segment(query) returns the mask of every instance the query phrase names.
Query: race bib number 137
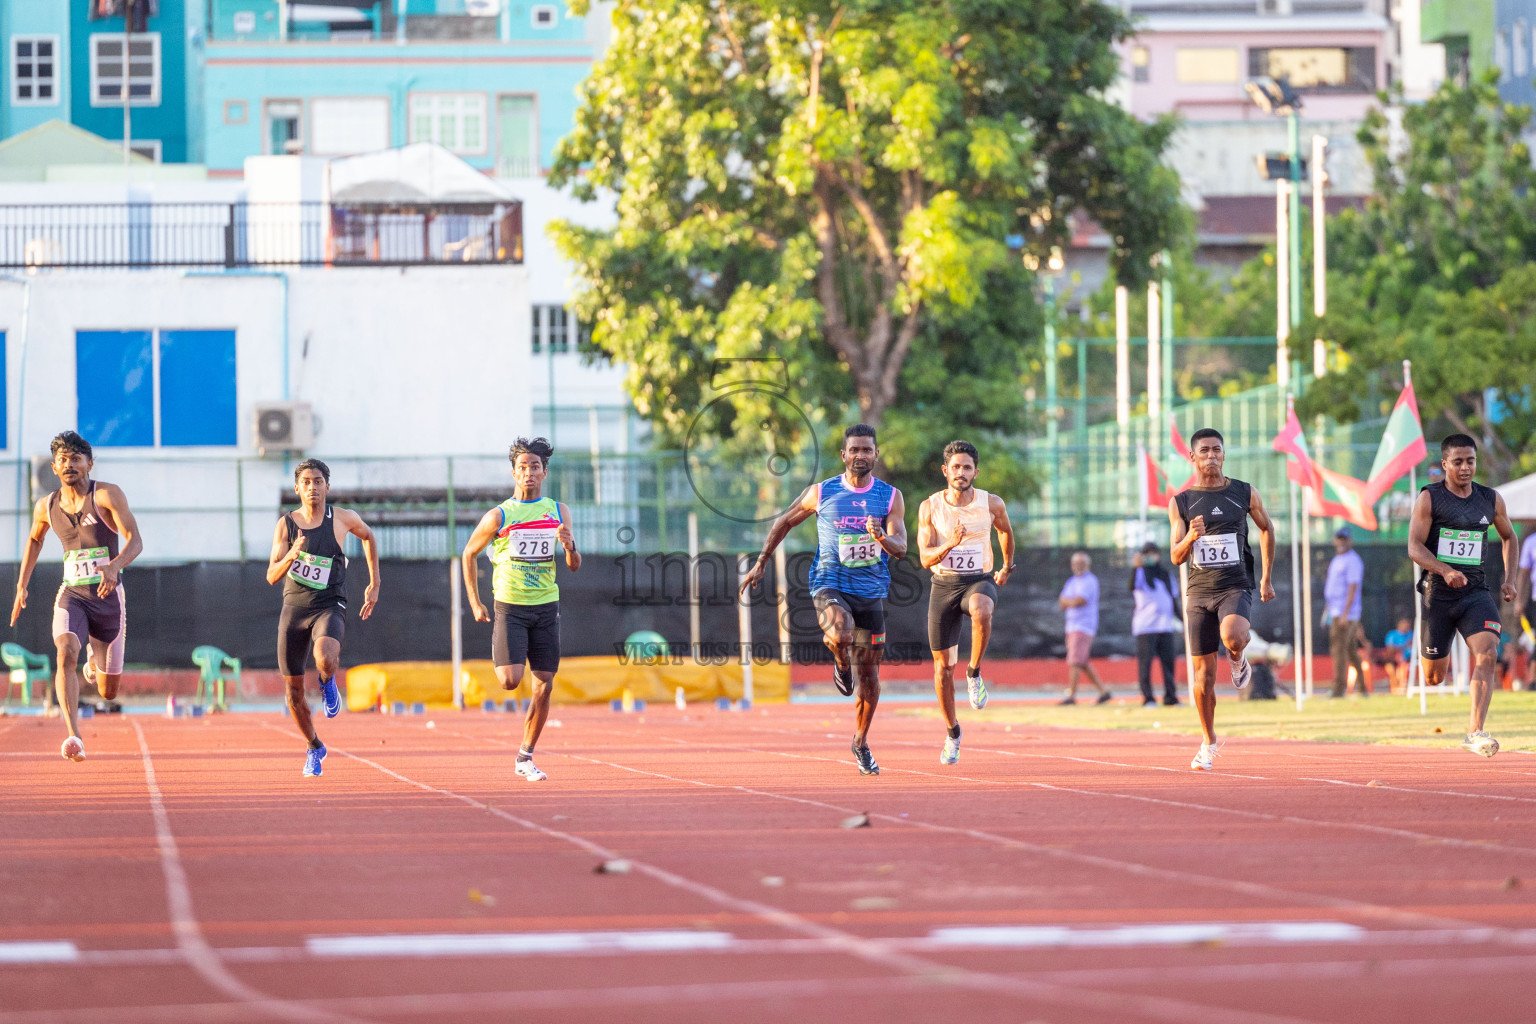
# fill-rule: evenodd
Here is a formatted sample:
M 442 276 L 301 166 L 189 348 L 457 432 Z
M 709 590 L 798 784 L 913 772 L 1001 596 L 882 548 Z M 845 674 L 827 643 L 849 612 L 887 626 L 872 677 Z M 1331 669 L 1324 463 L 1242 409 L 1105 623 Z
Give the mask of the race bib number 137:
M 1477 531 L 1458 531 L 1444 528 L 1440 530 L 1436 554 L 1438 559 L 1449 564 L 1479 566 L 1482 562 L 1485 534 Z

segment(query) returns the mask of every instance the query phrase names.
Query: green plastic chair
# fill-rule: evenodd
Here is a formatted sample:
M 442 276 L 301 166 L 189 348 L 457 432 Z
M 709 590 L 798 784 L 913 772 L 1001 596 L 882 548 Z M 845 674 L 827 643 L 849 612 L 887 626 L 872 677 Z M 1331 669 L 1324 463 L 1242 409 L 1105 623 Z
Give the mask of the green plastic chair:
M 191 660 L 201 669 L 196 703 L 226 711 L 225 688 L 226 681 L 234 683 L 234 693 L 238 696 L 241 678 L 241 663 L 239 659 L 230 656 L 220 649 L 210 645 L 202 645 L 193 650 Z
M 630 634 L 625 641 L 625 651 L 627 659 L 633 664 L 666 664 L 670 658 L 670 648 L 664 636 L 654 630 L 640 630 Z
M 33 653 L 15 643 L 7 642 L 0 646 L 0 658 L 10 670 L 9 677 L 11 686 L 21 686 L 21 704 L 30 706 L 32 684 L 38 680 L 50 685 L 53 678 L 50 659 L 46 655 Z M 8 687 L 6 701 L 10 700 L 10 691 Z

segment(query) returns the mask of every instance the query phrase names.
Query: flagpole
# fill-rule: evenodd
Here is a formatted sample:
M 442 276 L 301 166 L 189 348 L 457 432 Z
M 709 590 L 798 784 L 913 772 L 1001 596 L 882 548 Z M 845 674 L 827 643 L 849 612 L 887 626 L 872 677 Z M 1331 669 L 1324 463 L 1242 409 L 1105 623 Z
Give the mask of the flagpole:
M 1309 489 L 1301 489 L 1301 569 L 1302 587 L 1301 591 L 1303 632 L 1304 669 L 1308 697 L 1315 696 L 1313 649 L 1313 617 Z
M 1304 677 L 1302 669 L 1303 652 L 1300 595 L 1300 574 L 1297 520 L 1297 487 L 1294 481 L 1288 480 L 1288 496 L 1289 502 L 1291 591 L 1293 611 L 1293 649 L 1296 661 L 1294 675 L 1295 692 L 1298 712 L 1302 709 L 1304 698 Z M 1294 395 L 1286 394 L 1287 421 L 1294 416 Z
M 1408 694 L 1411 700 L 1413 681 L 1417 680 L 1422 715 L 1427 715 L 1427 681 L 1422 670 L 1421 652 L 1422 620 L 1422 603 L 1419 587 L 1422 569 L 1415 561 L 1413 565 L 1413 585 L 1414 617 L 1413 649 L 1411 655 Z M 1411 501 L 1416 502 L 1418 490 L 1416 479 L 1416 464 L 1409 471 Z M 1411 388 L 1411 360 L 1404 359 L 1403 364 L 1404 388 Z

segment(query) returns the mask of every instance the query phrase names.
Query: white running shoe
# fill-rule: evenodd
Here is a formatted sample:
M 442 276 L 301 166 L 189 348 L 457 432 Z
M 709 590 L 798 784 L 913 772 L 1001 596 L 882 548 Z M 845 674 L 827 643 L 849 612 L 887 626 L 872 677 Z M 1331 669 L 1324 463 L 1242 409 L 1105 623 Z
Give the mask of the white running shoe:
M 960 744 L 959 738 L 946 737 L 939 760 L 941 764 L 950 765 L 957 763 L 958 759 Z
M 1479 730 L 1467 735 L 1462 745 L 1464 749 L 1476 754 L 1486 757 L 1491 757 L 1498 753 L 1500 748 L 1497 740 L 1489 735 L 1485 730 Z
M 61 755 L 66 759 L 77 762 L 85 760 L 85 752 L 82 740 L 78 737 L 70 736 L 63 743 L 61 747 Z
M 1252 673 L 1252 668 L 1245 655 L 1238 662 L 1230 662 L 1233 684 L 1236 689 L 1241 690 L 1247 686 L 1251 679 Z
M 531 782 L 543 781 L 547 779 L 547 775 L 537 768 L 533 761 L 529 759 L 515 762 L 515 768 L 516 774 Z
M 985 683 L 980 675 L 973 676 L 967 675 L 967 681 L 969 701 L 973 709 L 979 710 L 985 707 L 988 699 L 988 695 Z
M 1196 755 L 1191 763 L 1191 768 L 1195 770 L 1208 771 L 1213 769 L 1215 756 L 1219 756 L 1220 740 L 1213 743 L 1202 743 Z

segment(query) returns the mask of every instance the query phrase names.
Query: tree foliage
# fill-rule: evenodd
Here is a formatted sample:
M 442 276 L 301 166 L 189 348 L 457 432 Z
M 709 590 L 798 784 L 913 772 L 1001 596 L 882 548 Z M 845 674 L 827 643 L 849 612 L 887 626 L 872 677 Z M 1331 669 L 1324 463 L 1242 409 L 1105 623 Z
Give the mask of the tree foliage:
M 1358 135 L 1373 166 L 1374 193 L 1362 209 L 1345 211 L 1329 224 L 1329 312 L 1321 323 L 1303 323 L 1302 338 L 1316 330 L 1336 343 L 1345 358 L 1343 369 L 1319 381 L 1302 404 L 1305 412 L 1328 412 L 1348 421 L 1361 413 L 1356 397 L 1368 392 L 1371 376 L 1393 383 L 1400 379 L 1400 360 L 1412 359 L 1414 388 L 1428 428 L 1432 419 L 1483 440 L 1482 462 L 1491 479 L 1502 480 L 1521 469 L 1536 468 L 1531 446 L 1536 425 L 1531 384 L 1536 374 L 1536 175 L 1524 136 L 1531 124 L 1530 108 L 1501 103 L 1492 77 L 1461 86 L 1449 82 L 1424 104 L 1372 111 Z
M 803 435 L 805 422 L 782 403 L 745 394 L 720 402 L 710 379 L 716 360 L 770 356 L 783 361 L 786 385 L 825 435 L 855 402 L 861 419 L 884 426 L 882 449 L 887 465 L 916 472 L 926 446 L 964 431 L 1015 431 L 1023 425 L 1022 376 L 1029 370 L 1028 331 L 1038 326 L 1029 273 L 1005 247 L 1005 236 L 1022 233 L 1029 258 L 1042 259 L 1066 241 L 1073 215 L 1093 217 L 1116 241 L 1113 264 L 1131 282 L 1144 278 L 1149 258 L 1185 229 L 1175 176 L 1159 161 L 1172 125 L 1142 124 L 1103 96 L 1119 72 L 1113 45 L 1130 27 L 1116 6 L 1087 0 L 618 0 L 611 46 L 584 85 L 574 130 L 560 147 L 552 180 L 591 200 L 602 189 L 617 197 L 617 224 L 611 231 L 556 225 L 557 243 L 578 268 L 577 310 L 591 325 L 594 346 L 629 367 L 628 389 L 666 443 L 703 429 L 741 447 Z

